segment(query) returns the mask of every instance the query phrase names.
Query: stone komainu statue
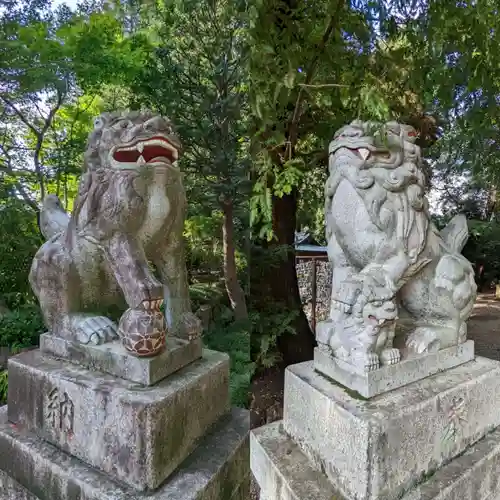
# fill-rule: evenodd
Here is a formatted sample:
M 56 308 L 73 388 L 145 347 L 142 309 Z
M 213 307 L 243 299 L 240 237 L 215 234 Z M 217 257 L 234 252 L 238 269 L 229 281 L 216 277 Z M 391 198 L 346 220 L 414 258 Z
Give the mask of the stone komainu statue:
M 329 319 L 317 325 L 316 336 L 320 347 L 329 350 L 334 356 L 368 371 L 379 368 L 380 364 L 392 364 L 400 361 L 402 352 L 408 355 L 434 351 L 462 343 L 466 340 L 466 323 L 475 302 L 476 288 L 472 266 L 460 253 L 468 237 L 466 217 L 456 216 L 440 233 L 430 221 L 420 149 L 415 143 L 418 134 L 412 127 L 392 122 L 382 125 L 355 121 L 337 132 L 329 148 L 329 175 L 325 191 L 326 234 L 329 258 L 333 265 L 333 284 Z M 395 348 L 395 336 L 400 348 Z
M 191 313 L 182 237 L 186 200 L 180 171 L 175 164 L 181 147 L 168 120 L 147 112 L 103 114 L 96 119 L 84 156 L 84 167 L 72 215 L 67 216 L 55 195 L 46 196 L 40 217 L 41 229 L 47 240 L 35 256 L 29 277 L 31 285 L 40 303 L 46 325 L 54 335 L 84 343 L 102 343 L 116 338 L 119 331 L 123 334 L 125 347 L 137 355 L 150 355 L 159 352 L 164 344 L 164 320 L 159 308 L 164 299 L 166 322 L 171 332 L 182 338 L 191 338 L 200 332 L 199 320 Z M 122 317 L 119 328 L 103 312 L 116 305 L 129 308 Z M 158 279 L 152 271 L 150 263 L 157 269 Z

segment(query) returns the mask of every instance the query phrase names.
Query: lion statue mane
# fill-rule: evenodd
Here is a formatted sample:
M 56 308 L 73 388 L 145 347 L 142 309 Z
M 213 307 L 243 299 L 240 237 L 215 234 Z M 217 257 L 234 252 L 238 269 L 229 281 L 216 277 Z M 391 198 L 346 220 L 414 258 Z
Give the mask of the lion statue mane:
M 468 236 L 467 222 L 463 215 L 456 216 L 440 233 L 431 221 L 426 196 L 426 180 L 416 131 L 412 126 L 391 122 L 384 124 L 356 121 L 338 130 L 329 147 L 329 176 L 325 189 L 325 212 L 328 255 L 333 267 L 333 280 L 330 313 L 327 321 L 317 324 L 316 335 L 319 345 L 330 350 L 334 356 L 368 371 L 378 369 L 380 365 L 400 362 L 402 350 L 407 354 L 419 354 L 449 347 L 466 341 L 466 323 L 475 301 L 476 289 L 472 265 L 460 254 Z M 366 342 L 366 328 L 376 315 L 367 314 L 357 328 L 350 327 L 347 335 L 345 325 L 352 323 L 353 308 L 361 295 L 369 296 L 371 304 L 375 300 L 374 293 L 380 295 L 380 304 L 389 301 L 398 311 L 392 321 L 398 328 L 387 334 L 387 329 L 374 328 L 371 340 Z

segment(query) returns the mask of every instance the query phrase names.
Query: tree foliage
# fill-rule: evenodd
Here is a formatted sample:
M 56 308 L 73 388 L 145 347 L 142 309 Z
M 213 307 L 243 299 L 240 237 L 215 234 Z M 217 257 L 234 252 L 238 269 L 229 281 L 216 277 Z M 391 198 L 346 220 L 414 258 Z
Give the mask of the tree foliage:
M 132 77 L 142 61 L 143 40 L 136 38 L 131 40 L 124 36 L 121 23 L 112 13 L 100 12 L 87 15 L 74 13 L 63 7 L 55 11 L 50 9 L 50 4 L 42 4 L 38 7 L 31 5 L 28 10 L 14 9 L 0 13 L 0 154 L 0 178 L 11 185 L 14 192 L 36 211 L 36 200 L 45 196 L 49 182 L 60 182 L 61 176 L 76 171 L 75 159 L 82 153 L 82 137 L 88 132 L 89 115 L 88 111 L 93 97 L 102 92 L 102 87 Z
M 184 143 L 184 156 L 179 164 L 190 178 L 187 182 L 189 198 L 198 201 L 189 208 L 196 208 L 198 217 L 201 210 L 205 216 L 217 217 L 221 213 L 222 268 L 227 290 L 235 315 L 240 319 L 247 319 L 246 298 L 238 276 L 237 257 L 238 248 L 245 238 L 248 196 L 249 192 L 247 142 L 245 138 L 247 101 L 246 82 L 243 63 L 245 56 L 243 32 L 244 20 L 239 10 L 238 2 L 227 0 L 194 2 L 188 0 L 168 2 L 159 6 L 154 13 L 149 12 L 145 20 L 154 26 L 150 31 L 154 48 L 136 85 L 132 85 L 134 100 L 172 118 Z
M 294 232 L 307 226 L 317 240 L 323 242 L 323 187 L 328 171 L 327 145 L 336 129 L 354 119 L 377 120 L 397 119 L 417 127 L 419 142 L 432 172 L 433 200 L 443 220 L 462 210 L 475 220 L 466 254 L 478 261 L 495 259 L 499 184 L 498 151 L 498 109 L 500 90 L 499 15 L 495 0 L 448 2 L 433 0 L 315 0 L 151 0 L 147 2 L 85 0 L 73 11 L 64 6 L 53 9 L 49 1 L 1 0 L 0 11 L 0 231 L 5 235 L 0 245 L 0 295 L 13 308 L 32 302 L 27 283 L 28 266 L 40 240 L 35 219 L 40 200 L 49 192 L 59 194 L 70 211 L 80 172 L 84 145 L 94 116 L 105 109 L 149 107 L 172 118 L 185 146 L 180 165 L 185 174 L 189 210 L 185 228 L 191 279 L 203 284 L 218 301 L 210 335 L 213 346 L 233 345 L 228 339 L 237 336 L 235 352 L 248 347 L 256 363 L 267 366 L 283 356 L 288 363 L 310 358 L 314 341 L 301 307 L 295 270 Z M 232 358 L 243 379 L 256 367 L 242 369 L 237 353 Z M 236 315 L 246 320 L 245 327 L 234 321 Z M 218 286 L 225 280 L 225 294 Z

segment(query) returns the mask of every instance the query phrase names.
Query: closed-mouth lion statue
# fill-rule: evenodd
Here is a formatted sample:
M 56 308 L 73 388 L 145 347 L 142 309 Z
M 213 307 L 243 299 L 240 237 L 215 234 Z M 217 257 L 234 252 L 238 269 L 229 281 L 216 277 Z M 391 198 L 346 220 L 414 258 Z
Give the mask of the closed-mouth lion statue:
M 317 342 L 324 348 L 330 349 L 333 355 L 368 371 L 379 368 L 380 364 L 398 363 L 401 357 L 393 345 L 393 334 L 380 341 L 375 337 L 369 342 L 365 341 L 367 321 L 360 323 L 358 328 L 349 327 L 349 335 L 345 331 L 346 324 L 352 324 L 353 307 L 359 299 L 359 294 L 369 293 L 373 302 L 373 287 L 366 285 L 367 280 L 381 284 L 377 289 L 382 301 L 388 296 L 392 296 L 406 327 L 404 350 L 411 355 L 434 351 L 462 343 L 466 340 L 466 323 L 475 301 L 476 288 L 472 266 L 460 253 L 467 239 L 468 231 L 465 216 L 456 216 L 440 233 L 431 223 L 425 194 L 426 180 L 423 170 L 420 148 L 416 145 L 417 133 L 413 127 L 393 122 L 384 125 L 357 121 L 337 131 L 329 148 L 329 176 L 325 190 L 325 211 L 328 254 L 333 267 L 333 283 L 329 318 L 316 327 Z

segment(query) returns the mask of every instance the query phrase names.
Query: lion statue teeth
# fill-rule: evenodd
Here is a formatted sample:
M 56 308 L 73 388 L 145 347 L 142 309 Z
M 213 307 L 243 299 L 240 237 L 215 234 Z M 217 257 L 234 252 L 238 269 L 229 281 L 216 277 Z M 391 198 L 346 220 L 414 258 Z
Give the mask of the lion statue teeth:
M 410 126 L 393 122 L 384 124 L 356 121 L 337 131 L 329 147 L 329 176 L 325 188 L 325 213 L 328 254 L 333 266 L 333 281 L 330 314 L 328 320 L 317 325 L 316 336 L 319 346 L 330 351 L 333 355 L 366 371 L 378 369 L 381 364 L 393 364 L 402 360 L 402 352 L 393 345 L 394 339 L 398 340 L 402 330 L 396 327 L 406 325 L 402 351 L 408 355 L 420 354 L 453 346 L 466 341 L 466 323 L 476 298 L 473 267 L 460 253 L 468 237 L 466 217 L 457 216 L 440 232 L 431 223 L 425 194 L 426 182 L 416 130 Z M 378 318 L 389 313 L 395 315 L 380 327 Z M 371 314 L 364 314 L 364 309 L 373 309 L 373 304 L 379 304 L 383 309 L 375 308 Z
M 83 171 L 72 214 L 68 217 L 56 196 L 51 195 L 45 198 L 40 218 L 42 231 L 47 240 L 34 257 L 29 279 L 40 304 L 46 325 L 54 335 L 83 343 L 102 343 L 116 339 L 119 327 L 104 314 L 110 307 L 117 306 L 131 310 L 120 324 L 120 334 L 127 335 L 122 325 L 144 325 L 144 332 L 132 331 L 133 341 L 124 342 L 125 347 L 138 356 L 157 354 L 164 346 L 164 333 L 157 313 L 164 299 L 167 328 L 178 337 L 192 339 L 200 333 L 200 321 L 191 311 L 182 237 L 186 202 L 181 173 L 176 164 L 181 151 L 181 145 L 168 120 L 149 112 L 106 113 L 96 119 L 85 150 Z M 152 272 L 150 263 L 156 268 L 158 277 Z

